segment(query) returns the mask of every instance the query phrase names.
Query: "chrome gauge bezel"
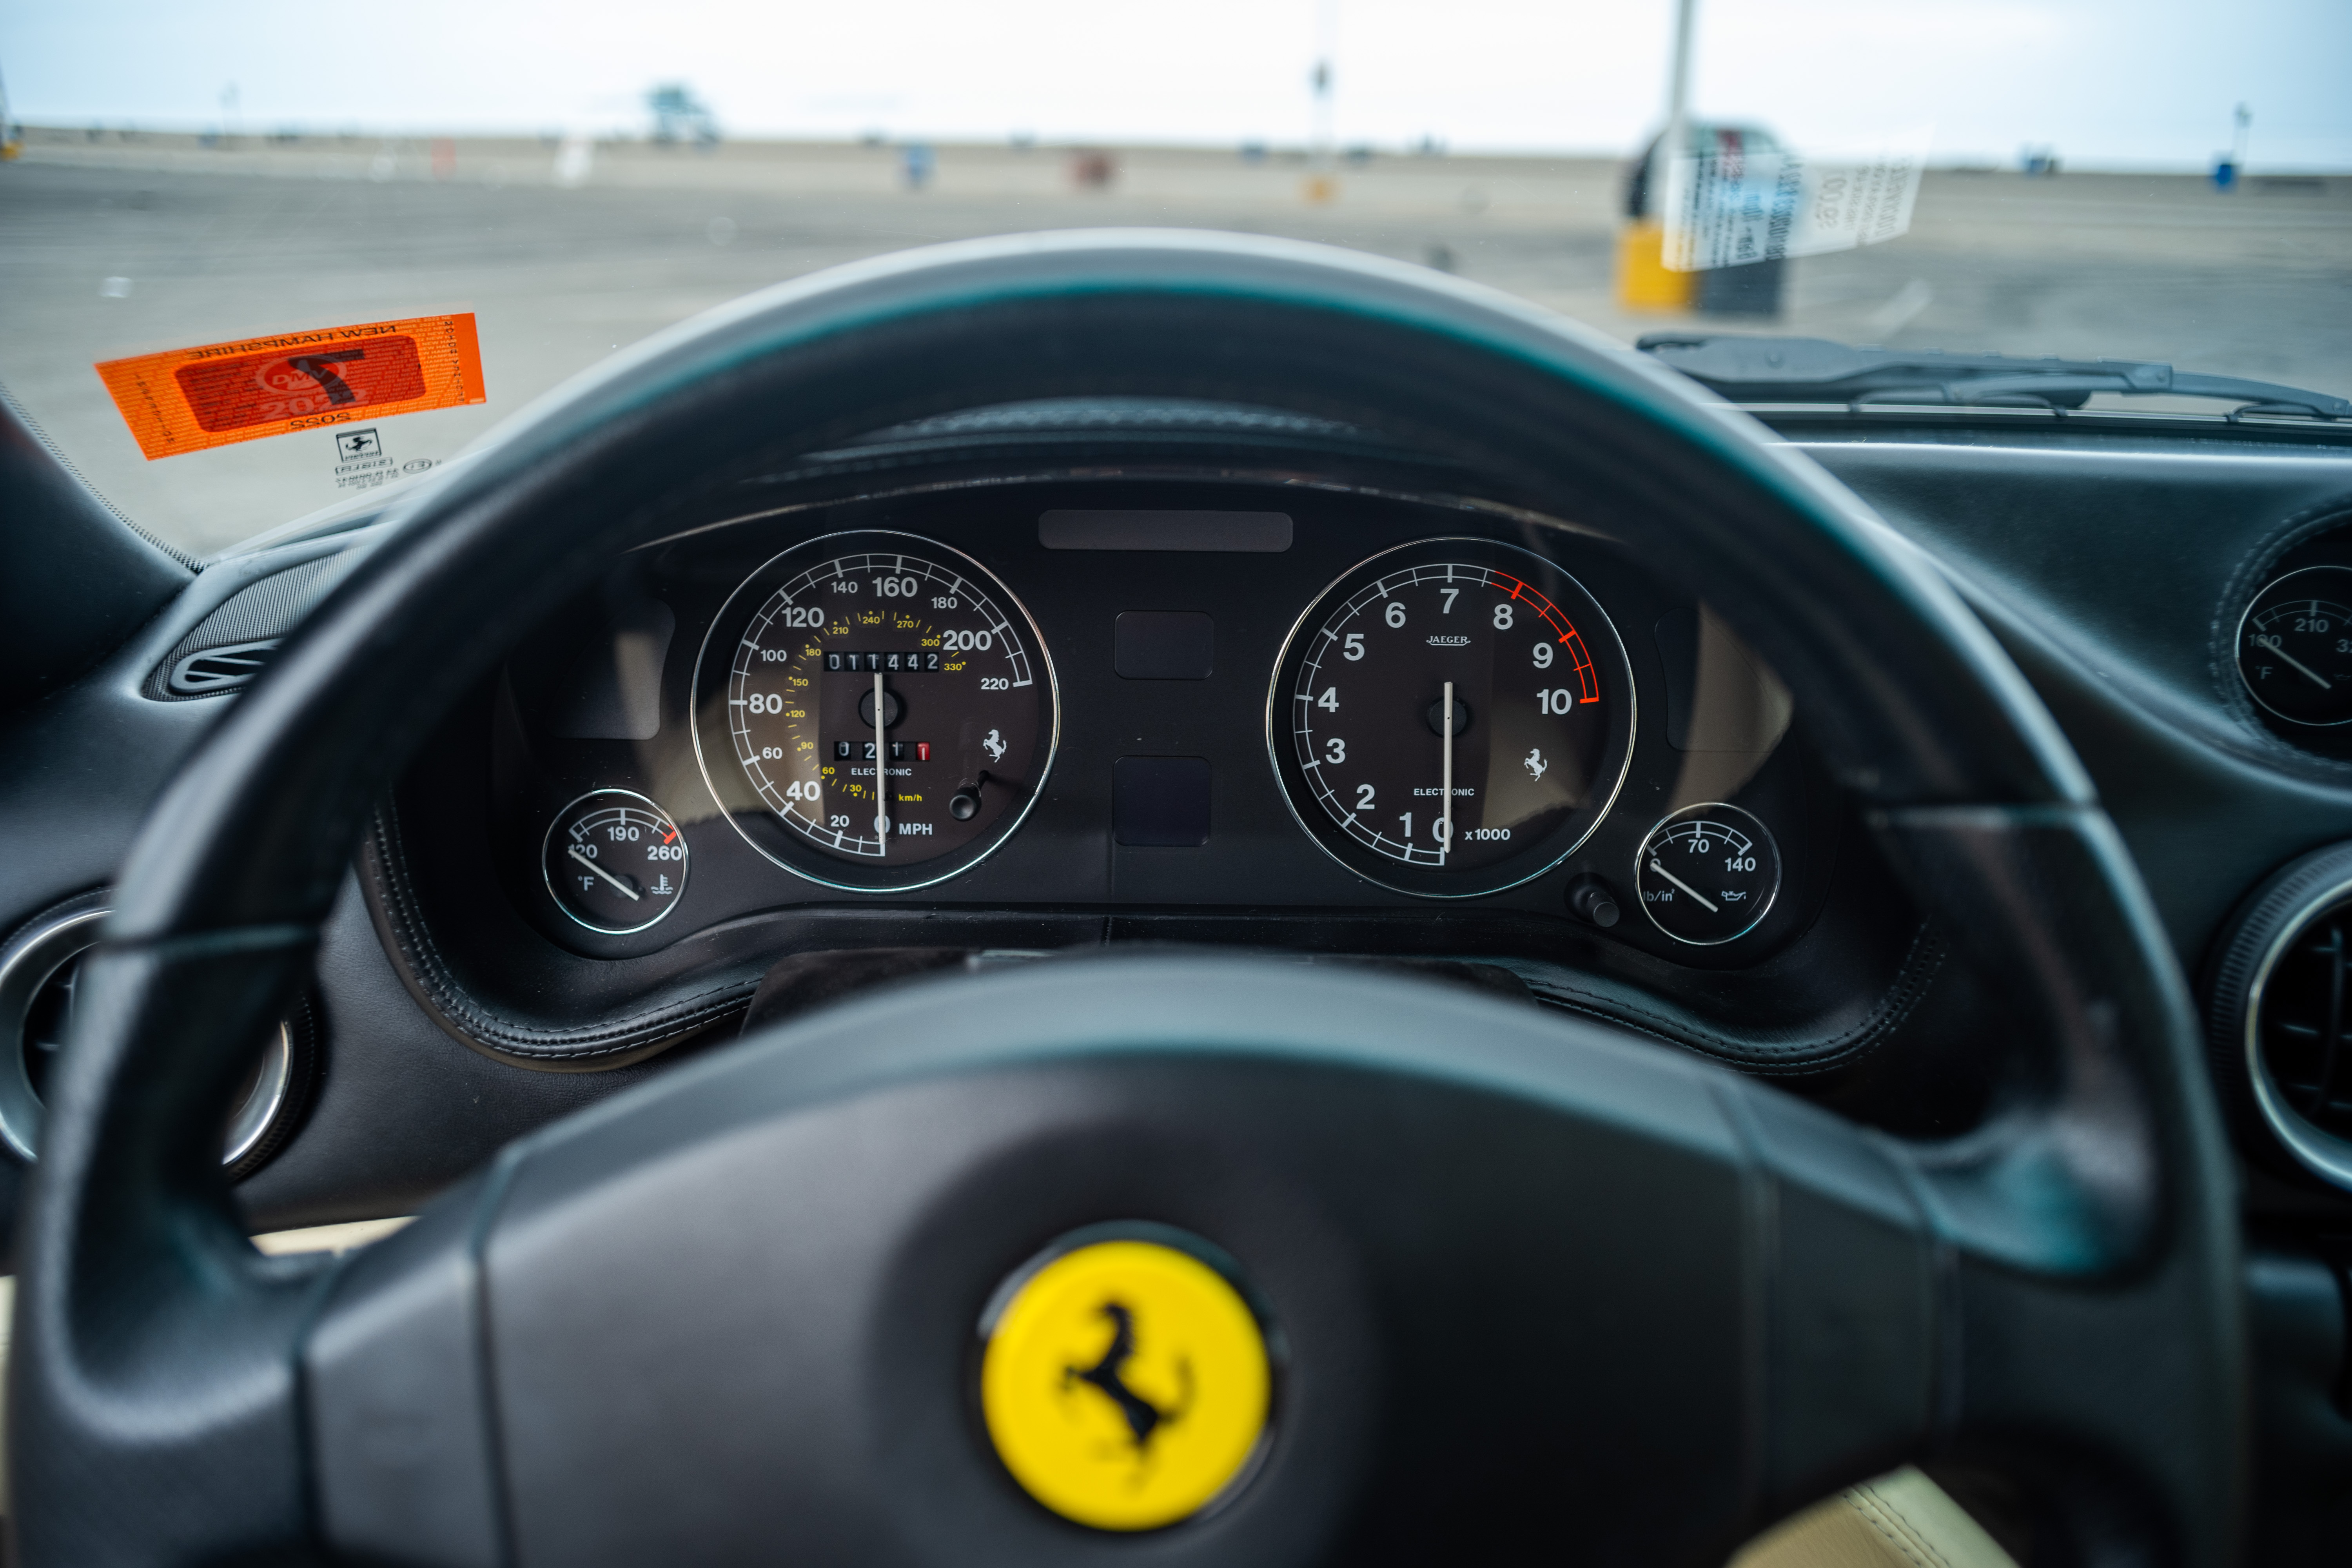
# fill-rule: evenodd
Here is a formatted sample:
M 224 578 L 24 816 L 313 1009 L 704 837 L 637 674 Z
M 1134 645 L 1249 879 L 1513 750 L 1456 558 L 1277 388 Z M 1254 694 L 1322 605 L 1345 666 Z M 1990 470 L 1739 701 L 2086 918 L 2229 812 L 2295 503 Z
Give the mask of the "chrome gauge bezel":
M 761 858 L 808 883 L 845 892 L 878 896 L 904 893 L 938 886 L 985 861 L 1018 832 L 1043 796 L 1058 752 L 1063 713 L 1058 679 L 1043 632 L 1026 604 L 992 571 L 963 551 L 929 537 L 898 530 L 863 528 L 839 531 L 800 540 L 763 559 L 730 591 L 703 633 L 688 689 L 689 736 L 696 764 L 716 813 Z M 714 773 L 709 738 L 700 721 L 705 665 L 722 629 L 732 624 L 739 601 L 788 556 L 845 550 L 845 541 L 896 541 L 890 548 L 955 563 L 984 584 L 1009 618 L 1016 616 L 1028 637 L 1039 689 L 1045 704 L 1043 755 L 1024 800 L 977 847 L 921 863 L 908 880 L 858 881 L 795 862 L 761 843 L 729 806 Z M 719 763 L 739 766 L 730 748 Z
M 2256 609 L 2276 589 L 2293 578 L 2317 572 L 2340 573 L 2352 581 L 2352 566 L 2320 563 L 2286 571 L 2271 578 L 2248 598 L 2237 623 L 2231 661 L 2250 700 L 2264 714 L 2284 723 L 2305 730 L 2332 730 L 2352 724 L 2352 710 L 2337 720 L 2315 720 L 2287 713 L 2265 701 L 2245 672 L 2246 637 Z
M 1585 846 L 1612 811 L 1630 774 L 1639 731 L 1638 692 L 1623 640 L 1599 597 L 1560 562 L 1510 542 L 1475 535 L 1437 535 L 1409 541 L 1366 556 L 1335 575 L 1311 596 L 1294 620 L 1269 673 L 1264 725 L 1266 757 L 1279 795 L 1294 822 L 1311 842 L 1349 873 L 1379 887 L 1421 899 L 1451 900 L 1486 897 L 1530 883 L 1553 871 Z M 1294 652 L 1328 614 L 1339 589 L 1361 575 L 1379 575 L 1378 563 L 1395 556 L 1456 548 L 1517 555 L 1571 584 L 1592 607 L 1598 632 L 1580 628 L 1605 680 L 1622 691 L 1623 718 L 1612 725 L 1613 771 L 1607 752 L 1593 792 L 1595 799 L 1571 838 L 1564 833 L 1528 851 L 1526 863 L 1513 857 L 1485 871 L 1411 870 L 1400 865 L 1370 865 L 1376 857 L 1365 852 L 1360 861 L 1335 846 L 1329 834 L 1303 810 L 1286 769 L 1280 740 L 1287 731 L 1287 681 Z
M 1677 943 L 1693 947 L 1716 947 L 1735 942 L 1755 931 L 1773 910 L 1787 876 L 1786 860 L 1769 826 L 1750 811 L 1725 801 L 1700 801 L 1680 805 L 1657 820 L 1641 836 L 1631 864 L 1629 887 L 1653 928 Z M 1642 866 L 1656 836 L 1692 814 L 1705 812 L 1730 812 L 1746 820 L 1772 849 L 1775 870 L 1770 892 L 1746 924 L 1724 936 L 1700 940 L 1675 932 L 1661 922 L 1642 892 Z
M 589 921 L 573 910 L 556 888 L 549 868 L 550 851 L 555 834 L 583 803 L 603 795 L 617 795 L 637 803 L 678 831 L 681 844 L 685 844 L 683 827 L 673 815 L 651 798 L 635 791 L 615 787 L 600 787 L 580 795 L 554 813 L 542 837 L 540 861 L 543 882 L 555 907 L 581 928 L 604 935 L 631 935 L 649 929 L 667 917 L 680 903 L 692 872 L 691 847 L 680 865 L 677 890 L 653 918 L 633 927 L 609 927 Z

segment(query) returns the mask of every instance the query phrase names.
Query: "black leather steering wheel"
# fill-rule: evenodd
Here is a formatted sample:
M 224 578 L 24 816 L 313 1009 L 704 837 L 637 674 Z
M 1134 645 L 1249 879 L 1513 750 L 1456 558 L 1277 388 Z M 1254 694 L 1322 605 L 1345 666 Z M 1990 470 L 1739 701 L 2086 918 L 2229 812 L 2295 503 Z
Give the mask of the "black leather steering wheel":
M 414 1563 L 1269 1563 L 1547 1556 L 1701 1563 L 1822 1491 L 1911 1458 L 1978 1454 L 2053 1482 L 2078 1555 L 2227 1562 L 2239 1510 L 2243 1368 L 2231 1180 L 2186 994 L 2137 875 L 2069 749 L 2016 670 L 1943 584 L 1841 487 L 1666 373 L 1498 293 L 1352 253 L 1234 237 L 1149 232 L 1000 240 L 893 257 L 783 286 L 686 325 L 550 397 L 429 492 L 223 721 L 152 810 L 86 977 L 25 1228 L 11 1392 L 12 1528 L 27 1563 L 182 1563 L 334 1553 Z M 1706 596 L 1780 668 L 1919 904 L 2042 1032 L 2036 1089 L 1957 1144 L 1906 1144 L 1622 1032 L 1410 982 L 1218 957 L 1106 959 L 906 988 L 688 1065 L 509 1149 L 493 1169 L 347 1267 L 260 1258 L 241 1237 L 213 1145 L 243 1054 L 300 984 L 367 810 L 429 727 L 531 622 L 720 471 L 917 416 L 1025 398 L 1110 394 L 1204 396 L 1347 419 L 1399 436 L 1613 535 Z M 1255 1478 L 1213 1514 L 1139 1537 L 1068 1525 L 1019 1493 L 972 1426 L 970 1362 L 977 1313 L 1008 1272 L 1073 1227 L 1128 1219 L 1182 1227 L 1238 1258 L 1281 1319 L 1287 1354 L 1279 1413 Z

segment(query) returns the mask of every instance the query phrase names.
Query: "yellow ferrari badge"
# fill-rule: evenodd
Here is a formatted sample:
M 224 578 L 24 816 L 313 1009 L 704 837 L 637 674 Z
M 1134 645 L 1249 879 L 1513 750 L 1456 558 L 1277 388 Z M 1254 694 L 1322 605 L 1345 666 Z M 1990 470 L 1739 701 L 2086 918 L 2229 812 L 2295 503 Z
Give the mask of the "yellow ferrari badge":
M 995 1316 L 982 1365 L 982 1400 L 990 1437 L 1011 1474 L 1041 1503 L 1073 1521 L 1105 1530 L 1139 1531 L 1174 1524 L 1202 1510 L 1252 1464 L 1268 1421 L 1272 1379 L 1265 1337 L 1249 1305 L 1223 1276 L 1189 1253 L 1150 1241 L 1118 1238 L 1085 1245 L 1053 1259 L 1018 1285 Z

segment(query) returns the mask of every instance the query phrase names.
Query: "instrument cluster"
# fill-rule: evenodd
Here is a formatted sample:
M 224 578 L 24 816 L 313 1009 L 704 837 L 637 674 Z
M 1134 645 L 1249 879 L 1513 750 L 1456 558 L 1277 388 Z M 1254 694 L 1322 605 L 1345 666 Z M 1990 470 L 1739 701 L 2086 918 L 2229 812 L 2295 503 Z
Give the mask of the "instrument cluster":
M 730 920 L 782 906 L 907 903 L 1251 909 L 1484 908 L 1563 922 L 1699 967 L 1758 961 L 1797 932 L 1822 893 L 1822 788 L 1787 735 L 1794 707 L 1777 678 L 1707 607 L 1638 568 L 1613 542 L 1564 528 L 1380 498 L 1286 495 L 1262 512 L 1106 486 L 1094 494 L 956 494 L 702 528 L 632 555 L 598 590 L 532 637 L 509 667 L 512 767 L 500 771 L 499 837 L 537 847 L 536 871 L 507 881 L 543 932 L 592 957 L 644 953 Z

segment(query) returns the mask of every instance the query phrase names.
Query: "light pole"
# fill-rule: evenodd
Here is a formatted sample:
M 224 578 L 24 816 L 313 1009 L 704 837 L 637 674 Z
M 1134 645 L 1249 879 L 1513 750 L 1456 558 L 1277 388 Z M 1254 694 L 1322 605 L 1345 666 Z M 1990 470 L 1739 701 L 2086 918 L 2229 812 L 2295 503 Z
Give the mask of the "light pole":
M 1333 72 L 1337 26 L 1337 0 L 1318 0 L 1316 10 L 1315 64 L 1310 75 L 1313 106 L 1307 174 L 1304 193 L 1306 200 L 1316 205 L 1329 201 L 1337 193 L 1334 151 Z

